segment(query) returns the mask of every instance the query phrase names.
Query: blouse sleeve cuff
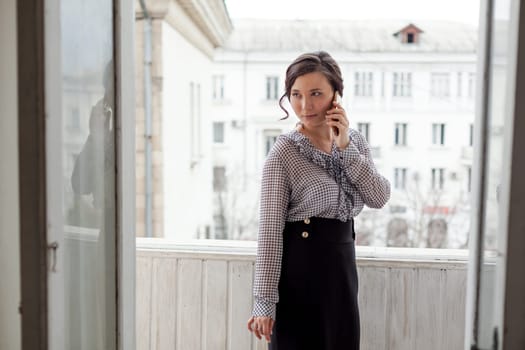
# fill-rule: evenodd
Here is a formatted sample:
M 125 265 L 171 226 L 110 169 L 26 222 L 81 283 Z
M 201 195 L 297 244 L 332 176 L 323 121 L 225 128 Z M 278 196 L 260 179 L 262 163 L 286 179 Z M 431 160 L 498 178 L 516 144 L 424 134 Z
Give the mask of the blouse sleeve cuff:
M 256 297 L 255 299 L 253 311 L 252 315 L 255 317 L 269 317 L 275 320 L 276 308 L 276 304 L 264 300 Z

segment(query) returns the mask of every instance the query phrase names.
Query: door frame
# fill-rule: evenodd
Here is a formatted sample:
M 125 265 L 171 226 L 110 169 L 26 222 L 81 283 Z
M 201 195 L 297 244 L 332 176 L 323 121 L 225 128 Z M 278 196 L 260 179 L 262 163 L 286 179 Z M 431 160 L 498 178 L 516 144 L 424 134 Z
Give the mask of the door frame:
M 48 338 L 47 301 L 47 271 L 46 198 L 45 135 L 44 74 L 44 52 L 43 48 L 44 36 L 44 16 L 43 1 L 27 0 L 18 0 L 17 6 L 18 108 L 19 184 L 20 230 L 21 315 L 22 349 L 47 349 Z
M 525 198 L 525 157 L 519 152 L 525 148 L 525 119 L 521 116 L 525 115 L 525 37 L 525 2 L 517 0 L 510 0 L 510 14 L 508 39 L 507 78 L 505 121 L 501 188 L 499 202 L 501 203 L 498 214 L 501 233 L 498 237 L 496 283 L 493 302 L 494 314 L 493 324 L 498 328 L 495 340 L 497 349 L 516 350 L 525 348 L 525 334 L 522 327 L 525 322 L 525 282 L 522 269 L 525 263 Z M 475 149 L 477 166 L 475 170 L 473 207 L 467 299 L 465 337 L 465 350 L 481 350 L 478 346 L 478 329 L 480 302 L 480 267 L 482 263 L 483 224 L 485 216 L 485 173 L 487 157 L 488 109 L 490 105 L 491 61 L 492 22 L 494 15 L 493 2 L 499 0 L 481 0 L 479 41 L 481 50 L 479 56 L 478 94 L 476 120 L 478 127 Z

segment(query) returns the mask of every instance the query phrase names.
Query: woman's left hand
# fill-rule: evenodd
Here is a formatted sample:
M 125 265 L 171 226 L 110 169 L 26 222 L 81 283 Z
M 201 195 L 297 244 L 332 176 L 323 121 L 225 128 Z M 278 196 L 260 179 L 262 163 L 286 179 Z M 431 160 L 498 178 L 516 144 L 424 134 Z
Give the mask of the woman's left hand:
M 250 332 L 253 332 L 258 339 L 265 338 L 267 342 L 270 342 L 274 323 L 273 319 L 269 317 L 252 317 L 248 321 L 247 327 Z
M 349 145 L 350 141 L 348 133 L 349 127 L 349 122 L 345 111 L 340 104 L 335 101 L 332 102 L 334 107 L 326 112 L 326 120 L 328 125 L 332 128 L 334 140 L 337 147 L 341 150 L 343 150 Z

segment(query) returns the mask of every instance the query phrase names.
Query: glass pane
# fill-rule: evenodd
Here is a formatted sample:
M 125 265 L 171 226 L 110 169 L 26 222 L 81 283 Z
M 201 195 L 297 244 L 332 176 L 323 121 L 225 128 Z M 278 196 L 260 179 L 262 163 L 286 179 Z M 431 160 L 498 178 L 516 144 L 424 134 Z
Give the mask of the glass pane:
M 496 323 L 494 319 L 494 298 L 496 283 L 496 270 L 499 263 L 497 259 L 498 237 L 500 233 L 499 201 L 498 194 L 501 185 L 502 173 L 503 138 L 507 77 L 507 65 L 510 0 L 496 0 L 493 18 L 491 74 L 491 83 L 489 93 L 489 111 L 488 132 L 486 142 L 488 143 L 487 164 L 485 171 L 485 201 L 486 211 L 483 223 L 484 236 L 483 241 L 483 252 L 480 276 L 480 288 L 478 334 L 478 347 L 485 349 L 493 349 L 493 336 Z
M 113 28 L 113 4 L 111 0 L 95 0 L 89 1 L 70 0 L 61 2 L 62 61 L 63 167 L 64 210 L 65 224 L 65 298 L 64 302 L 65 320 L 65 349 L 116 349 L 115 246 L 115 154 L 113 122 L 114 105 Z

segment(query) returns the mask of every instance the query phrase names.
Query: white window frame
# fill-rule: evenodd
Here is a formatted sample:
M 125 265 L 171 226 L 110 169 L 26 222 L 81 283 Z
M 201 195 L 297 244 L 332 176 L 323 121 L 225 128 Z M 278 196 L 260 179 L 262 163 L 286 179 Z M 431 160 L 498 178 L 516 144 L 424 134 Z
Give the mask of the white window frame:
M 468 98 L 474 98 L 475 93 L 476 79 L 476 73 L 472 72 L 469 72 L 468 75 L 468 83 L 467 88 L 468 86 L 468 90 L 467 94 Z
M 457 72 L 457 91 L 457 97 L 461 97 L 462 95 L 463 81 L 463 72 Z
M 263 132 L 263 155 L 266 157 L 273 146 L 278 137 L 282 134 L 282 130 L 276 129 L 265 129 Z
M 446 137 L 446 124 L 442 123 L 433 123 L 432 126 L 432 145 L 437 146 L 443 146 L 445 145 Z
M 212 80 L 212 99 L 215 101 L 223 101 L 225 97 L 224 88 L 224 83 L 225 79 L 224 75 L 216 74 L 218 75 L 213 75 Z
M 469 144 L 468 144 L 471 148 L 474 144 L 474 125 L 475 124 L 471 123 L 469 125 Z
M 215 121 L 212 123 L 213 143 L 216 144 L 224 144 L 225 142 L 225 122 L 221 121 Z
M 357 128 L 359 132 L 363 135 L 368 144 L 370 144 L 370 123 L 368 122 L 360 122 L 358 123 L 357 124 Z
M 450 97 L 450 73 L 442 72 L 431 72 L 431 87 L 430 91 L 431 97 L 436 98 L 442 99 Z
M 395 123 L 394 132 L 394 145 L 397 146 L 407 146 L 407 141 L 408 123 Z
M 392 97 L 412 97 L 412 72 L 393 72 L 393 86 Z
M 394 168 L 394 188 L 399 190 L 403 190 L 406 189 L 407 168 L 401 167 L 398 167 Z
M 445 169 L 443 168 L 432 168 L 431 171 L 431 186 L 432 190 L 443 190 L 444 186 L 445 178 Z
M 279 77 L 277 76 L 267 76 L 265 80 L 266 84 L 266 100 L 270 101 L 277 100 L 278 100 L 279 96 Z
M 370 71 L 355 71 L 354 74 L 354 96 L 359 97 L 373 97 L 374 77 L 374 73 Z
M 227 168 L 224 166 L 213 166 L 212 177 L 212 178 L 213 186 L 212 184 L 214 194 L 215 193 L 226 192 L 228 187 L 227 184 Z M 222 183 L 220 184 L 216 181 L 218 181 L 217 176 L 219 173 L 219 169 L 222 173 Z

